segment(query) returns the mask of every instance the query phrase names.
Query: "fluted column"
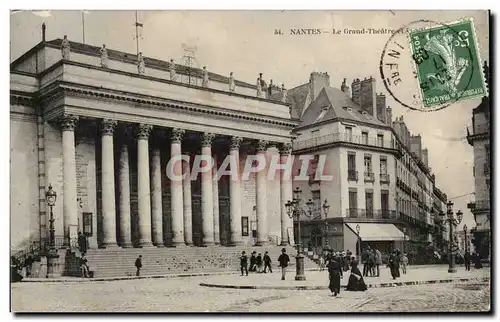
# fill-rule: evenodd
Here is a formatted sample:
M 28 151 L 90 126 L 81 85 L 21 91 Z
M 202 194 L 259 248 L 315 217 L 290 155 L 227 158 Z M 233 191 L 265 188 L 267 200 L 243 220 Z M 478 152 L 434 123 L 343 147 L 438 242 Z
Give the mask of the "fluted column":
M 181 154 L 181 144 L 182 138 L 185 132 L 183 129 L 172 129 L 171 146 L 171 158 L 178 157 L 179 159 L 174 162 L 172 171 L 176 175 L 171 178 L 171 202 L 172 224 L 173 237 L 172 242 L 173 246 L 185 245 L 184 238 L 183 191 L 183 180 L 175 177 L 182 175 L 182 162 L 180 158 Z
M 128 145 L 124 143 L 121 147 L 119 163 L 120 164 L 119 175 L 119 195 L 120 225 L 121 247 L 126 248 L 132 246 L 131 237 L 131 218 L 130 195 L 130 187 L 129 158 Z
M 137 133 L 138 155 L 138 200 L 139 222 L 139 227 L 140 237 L 139 246 L 146 247 L 152 246 L 151 229 L 151 201 L 150 186 L 149 163 L 149 146 L 148 139 L 153 126 L 146 124 L 139 124 Z
M 193 245 L 192 224 L 192 203 L 191 186 L 191 182 L 190 175 L 191 177 L 190 169 L 191 163 L 184 161 L 183 164 L 183 172 L 185 176 L 183 180 L 183 200 L 184 206 L 183 204 L 184 226 L 184 240 L 186 245 Z
M 257 230 L 257 245 L 264 246 L 268 244 L 268 238 L 267 215 L 267 184 L 266 171 L 262 170 L 256 173 L 256 198 Z M 259 140 L 257 150 L 257 154 L 259 157 L 259 163 L 261 160 L 265 160 L 268 143 L 267 141 Z
M 115 120 L 107 119 L 103 119 L 101 123 L 101 163 L 101 177 L 102 183 L 101 187 L 102 191 L 102 224 L 103 238 L 102 247 L 117 247 L 116 230 L 115 185 L 114 157 L 113 134 L 117 123 Z
M 239 168 L 240 163 L 239 156 L 239 150 L 242 139 L 241 137 L 232 137 L 229 155 L 230 161 L 231 173 L 235 175 L 230 177 L 230 216 L 231 238 L 231 244 L 237 246 L 243 244 L 242 238 L 241 215 L 242 202 L 241 197 L 241 184 Z
M 214 244 L 214 228 L 213 222 L 214 218 L 213 209 L 213 201 L 212 170 L 201 172 L 202 207 L 202 217 L 203 239 L 203 244 L 207 246 Z M 211 158 L 211 145 L 214 135 L 210 133 L 204 133 L 202 140 L 202 147 L 201 151 L 203 156 L 206 157 Z M 212 166 L 211 164 L 208 164 L 208 168 Z
M 151 166 L 151 202 L 152 222 L 152 226 L 153 244 L 158 247 L 164 247 L 163 234 L 163 225 L 162 196 L 161 173 L 161 159 L 160 150 L 158 147 L 154 147 L 152 151 Z
M 212 180 L 213 202 L 213 215 L 214 243 L 218 246 L 220 243 L 220 235 L 219 204 L 219 200 L 218 181 L 216 177 L 217 167 L 217 158 L 216 154 L 213 155 L 214 165 L 212 168 Z
M 291 171 L 288 172 L 284 170 L 281 171 L 280 190 L 281 220 L 281 246 L 289 245 L 289 239 L 293 242 L 293 220 L 288 215 L 287 210 L 285 205 L 289 200 L 291 201 L 293 197 L 293 188 L 292 184 Z M 280 164 L 286 164 L 288 159 L 291 155 L 292 147 L 291 143 L 285 143 L 280 148 Z M 289 228 L 292 235 L 290 239 L 288 235 Z
M 62 140 L 63 164 L 63 214 L 64 240 L 65 247 L 70 245 L 70 239 L 77 237 L 77 224 L 78 220 L 77 209 L 77 197 L 76 174 L 75 147 L 75 136 L 74 131 L 78 120 L 78 116 L 68 114 L 64 114 L 61 119 Z

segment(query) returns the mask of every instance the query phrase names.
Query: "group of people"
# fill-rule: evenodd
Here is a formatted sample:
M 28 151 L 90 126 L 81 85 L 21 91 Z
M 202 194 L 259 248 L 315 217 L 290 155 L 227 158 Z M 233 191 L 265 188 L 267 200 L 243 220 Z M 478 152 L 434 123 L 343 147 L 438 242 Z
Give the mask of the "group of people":
M 248 272 L 267 273 L 267 268 L 271 274 L 272 272 L 272 267 L 271 263 L 272 261 L 267 250 L 262 257 L 262 254 L 255 251 L 252 252 L 250 258 L 250 265 L 247 264 L 249 260 L 247 255 L 245 251 L 243 251 L 240 257 L 240 264 L 241 276 L 248 276 Z M 278 259 L 279 266 L 282 271 L 282 280 L 285 280 L 286 269 L 290 260 L 289 256 L 286 254 L 286 250 L 284 247 L 281 254 Z
M 350 269 L 350 274 L 347 286 L 346 287 L 346 291 L 367 291 L 367 286 L 364 281 L 363 276 L 358 267 L 358 262 L 352 253 L 348 256 L 346 251 L 345 256 L 337 252 L 337 254 L 330 250 L 326 256 L 325 263 L 329 273 L 329 288 L 335 297 L 340 294 L 341 286 L 341 282 L 346 263 Z
M 479 269 L 483 268 L 483 264 L 482 263 L 480 254 L 475 252 L 471 256 L 470 252 L 466 251 L 464 255 L 464 259 L 465 269 L 468 271 L 470 271 L 472 261 L 474 263 L 474 267 L 475 269 Z

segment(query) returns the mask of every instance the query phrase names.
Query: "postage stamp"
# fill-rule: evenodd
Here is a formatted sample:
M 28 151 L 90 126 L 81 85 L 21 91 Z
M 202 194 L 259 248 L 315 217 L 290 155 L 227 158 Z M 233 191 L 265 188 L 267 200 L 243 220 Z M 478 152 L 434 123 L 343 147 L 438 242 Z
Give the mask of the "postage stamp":
M 421 98 L 424 107 L 431 110 L 442 105 L 469 99 L 479 98 L 487 94 L 482 68 L 479 49 L 476 38 L 472 19 L 465 19 L 459 21 L 423 29 L 409 30 L 410 43 L 411 51 L 416 73 L 419 81 Z

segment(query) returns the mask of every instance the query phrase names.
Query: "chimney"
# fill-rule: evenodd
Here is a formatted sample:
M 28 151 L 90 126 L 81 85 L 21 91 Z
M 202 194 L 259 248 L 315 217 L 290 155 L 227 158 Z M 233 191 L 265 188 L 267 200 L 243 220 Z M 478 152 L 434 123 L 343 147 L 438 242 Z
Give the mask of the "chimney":
M 352 93 L 352 101 L 358 105 L 361 105 L 360 98 L 360 93 L 361 87 L 359 78 L 355 79 L 354 79 L 351 85 Z
M 330 87 L 330 76 L 326 73 L 312 72 L 310 75 L 310 79 L 309 84 L 313 97 L 310 99 L 313 101 L 315 100 L 323 88 L 328 87 Z
M 381 122 L 386 123 L 386 96 L 382 93 L 376 95 L 376 118 L 381 121 Z
M 414 153 L 421 159 L 422 159 L 422 143 L 421 136 L 419 135 L 411 135 L 410 138 L 410 151 Z
M 377 117 L 377 96 L 375 83 L 375 79 L 371 77 L 369 79 L 365 78 L 362 82 L 361 80 L 360 97 L 360 105 L 363 110 L 370 114 L 376 119 Z
M 42 23 L 42 42 L 45 43 L 46 41 L 46 24 L 44 23 Z
M 392 125 L 392 110 L 389 105 L 386 110 L 386 123 L 390 125 Z
M 422 160 L 425 165 L 428 166 L 428 149 L 426 148 L 422 150 Z
M 349 86 L 346 85 L 346 78 L 344 78 L 342 83 L 341 86 L 341 91 L 345 93 L 349 98 L 351 97 L 350 90 Z

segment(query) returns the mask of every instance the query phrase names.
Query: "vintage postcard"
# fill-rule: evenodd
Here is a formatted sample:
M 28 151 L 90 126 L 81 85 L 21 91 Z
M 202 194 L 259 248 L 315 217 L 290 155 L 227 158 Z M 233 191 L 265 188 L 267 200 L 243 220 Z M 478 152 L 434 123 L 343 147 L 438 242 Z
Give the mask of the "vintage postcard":
M 394 312 L 491 312 L 490 139 L 490 11 L 473 11 L 188 11 L 10 10 L 10 279 L 12 312 Z

